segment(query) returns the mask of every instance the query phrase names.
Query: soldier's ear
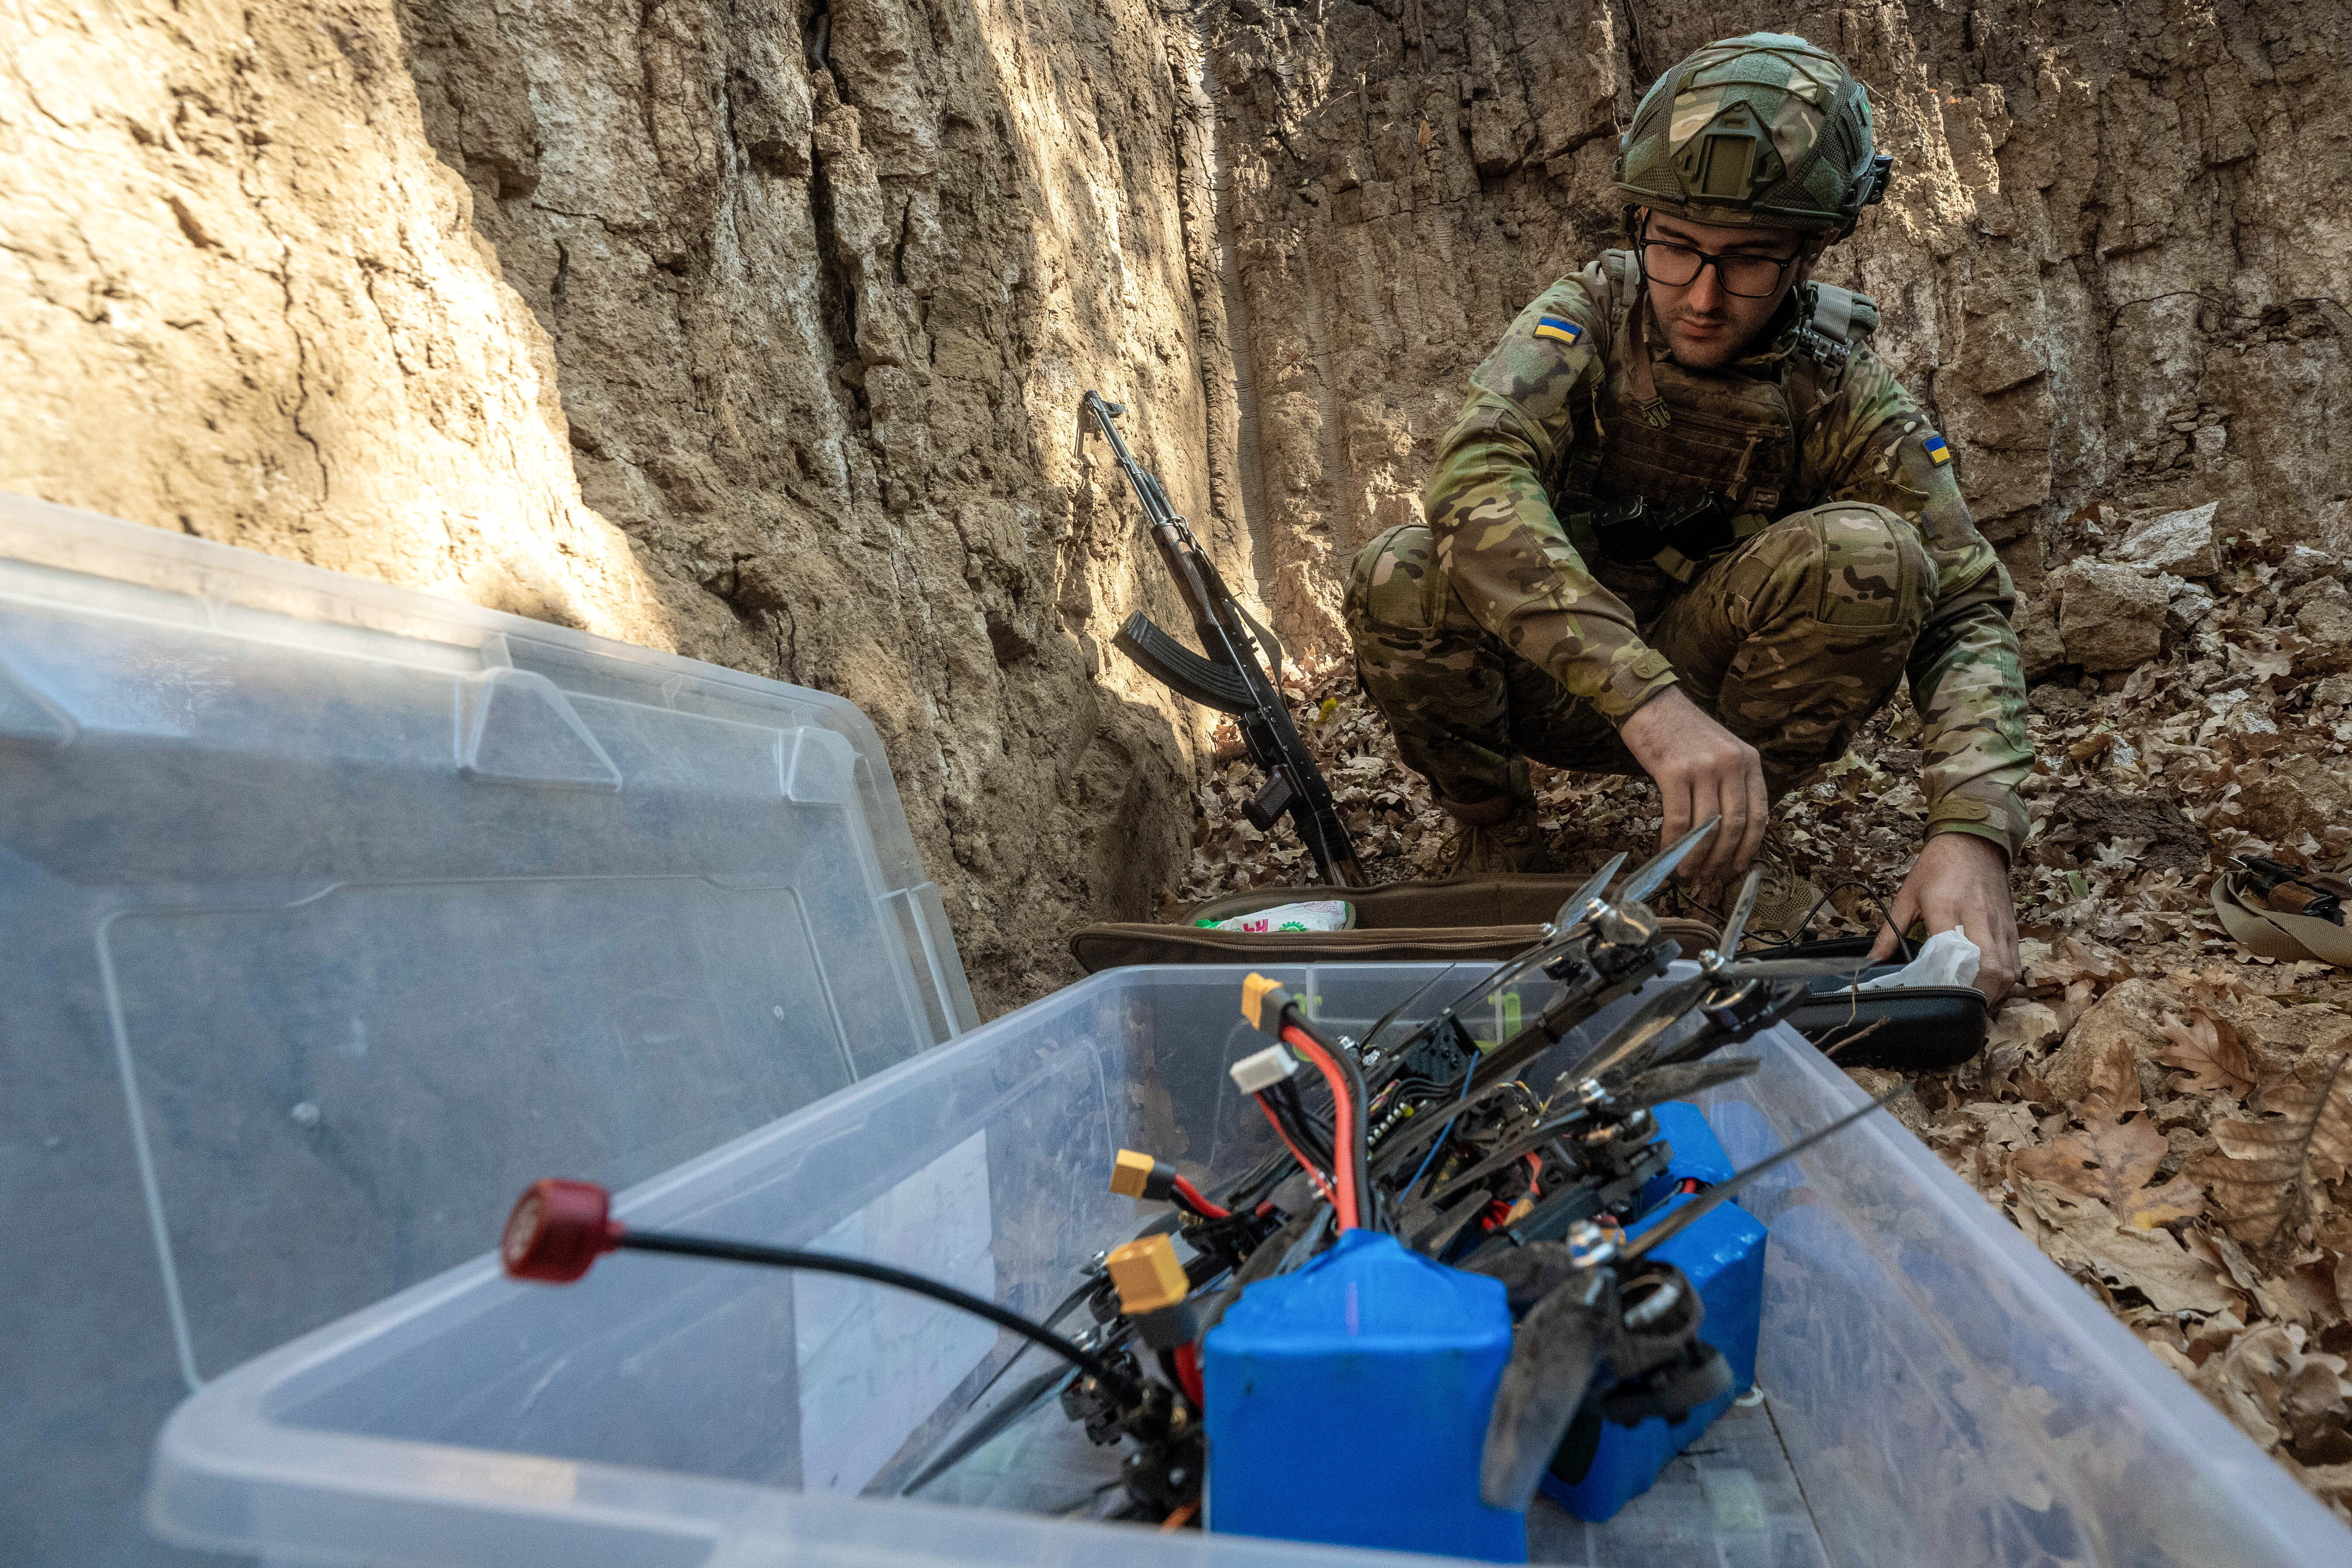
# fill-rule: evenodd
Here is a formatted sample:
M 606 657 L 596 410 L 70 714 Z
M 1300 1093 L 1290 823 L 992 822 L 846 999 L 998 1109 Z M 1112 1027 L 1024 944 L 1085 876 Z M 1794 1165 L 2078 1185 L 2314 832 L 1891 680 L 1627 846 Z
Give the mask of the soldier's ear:
M 1800 254 L 1801 259 L 1795 269 L 1791 284 L 1792 289 L 1801 288 L 1809 281 L 1824 251 L 1841 237 L 1835 231 L 1815 236 L 1808 240 Z
M 1802 289 L 1809 280 L 1822 253 L 1818 245 L 1809 241 L 1801 249 L 1790 275 L 1788 288 L 1790 293 Z

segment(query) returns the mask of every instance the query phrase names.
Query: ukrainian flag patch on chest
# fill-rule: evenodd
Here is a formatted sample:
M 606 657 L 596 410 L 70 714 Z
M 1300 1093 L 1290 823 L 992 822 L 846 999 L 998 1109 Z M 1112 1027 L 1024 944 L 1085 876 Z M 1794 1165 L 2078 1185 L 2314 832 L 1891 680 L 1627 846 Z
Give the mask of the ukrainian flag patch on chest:
M 1945 439 L 1938 435 L 1930 434 L 1923 439 L 1923 448 L 1933 464 L 1939 466 L 1948 464 L 1953 458 Z
M 1570 346 L 1575 345 L 1583 334 L 1583 329 L 1575 322 L 1560 317 L 1548 315 L 1540 317 L 1533 333 L 1537 338 L 1556 341 Z

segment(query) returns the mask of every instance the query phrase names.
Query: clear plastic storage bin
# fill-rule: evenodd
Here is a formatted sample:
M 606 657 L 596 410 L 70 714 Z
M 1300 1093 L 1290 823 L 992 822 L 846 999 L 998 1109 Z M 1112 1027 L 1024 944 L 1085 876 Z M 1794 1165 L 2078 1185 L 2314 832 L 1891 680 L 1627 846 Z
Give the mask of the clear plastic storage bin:
M 568 1289 L 509 1283 L 486 1257 L 229 1373 L 183 1405 L 159 1441 L 150 1509 L 155 1525 L 182 1542 L 291 1561 L 523 1568 L 1090 1563 L 1218 1565 L 1361 1561 L 1361 1553 L 856 1496 L 902 1479 L 1008 1352 L 1010 1338 L 919 1299 L 837 1280 L 623 1253 Z M 2348 1533 L 1884 1113 L 1803 1158 L 1744 1199 L 1771 1226 L 1760 1379 L 1830 1560 L 1853 1564 L 2335 1565 L 2352 1561 Z M 927 1270 L 1035 1314 L 1051 1310 L 1091 1255 L 1132 1232 L 1139 1207 L 1105 1187 L 1117 1147 L 1147 1149 L 1198 1177 L 1234 1172 L 1271 1139 L 1223 1069 L 1265 1043 L 1238 1018 L 1238 969 L 1118 970 L 1088 980 L 635 1187 L 617 1205 L 630 1223 L 857 1253 Z M 1748 1163 L 1863 1101 L 1854 1087 L 1783 1029 L 1753 1045 L 1761 1071 L 1708 1097 L 1707 1110 L 1736 1162 Z M 1333 1028 L 1357 1028 L 1431 972 L 1346 966 L 1283 973 Z
M 936 889 L 924 879 L 877 736 L 845 700 L 158 531 L 0 495 L 0 1562 L 81 1567 L 185 1561 L 144 1529 L 139 1500 L 155 1430 L 190 1389 L 284 1342 L 475 1257 L 522 1179 L 550 1168 L 636 1184 L 932 1046 L 976 1022 Z

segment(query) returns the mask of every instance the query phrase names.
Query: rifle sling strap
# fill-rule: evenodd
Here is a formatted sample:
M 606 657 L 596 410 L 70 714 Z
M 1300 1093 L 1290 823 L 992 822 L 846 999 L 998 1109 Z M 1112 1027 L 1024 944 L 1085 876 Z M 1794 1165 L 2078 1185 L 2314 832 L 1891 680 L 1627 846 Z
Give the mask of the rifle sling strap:
M 1274 681 L 1278 689 L 1281 682 L 1283 667 L 1286 656 L 1283 645 L 1235 598 L 1231 600 L 1237 614 L 1252 634 L 1271 656 Z

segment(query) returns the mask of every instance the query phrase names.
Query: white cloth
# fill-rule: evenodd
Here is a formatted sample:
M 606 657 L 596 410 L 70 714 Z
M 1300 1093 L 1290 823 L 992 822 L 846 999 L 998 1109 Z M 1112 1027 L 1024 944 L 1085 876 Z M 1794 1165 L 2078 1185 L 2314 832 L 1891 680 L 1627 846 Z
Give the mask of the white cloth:
M 1863 991 L 1934 986 L 1966 986 L 1973 984 L 1980 962 L 1981 952 L 1958 926 L 1932 935 L 1920 948 L 1916 957 L 1896 973 L 1862 983 L 1856 989 Z

